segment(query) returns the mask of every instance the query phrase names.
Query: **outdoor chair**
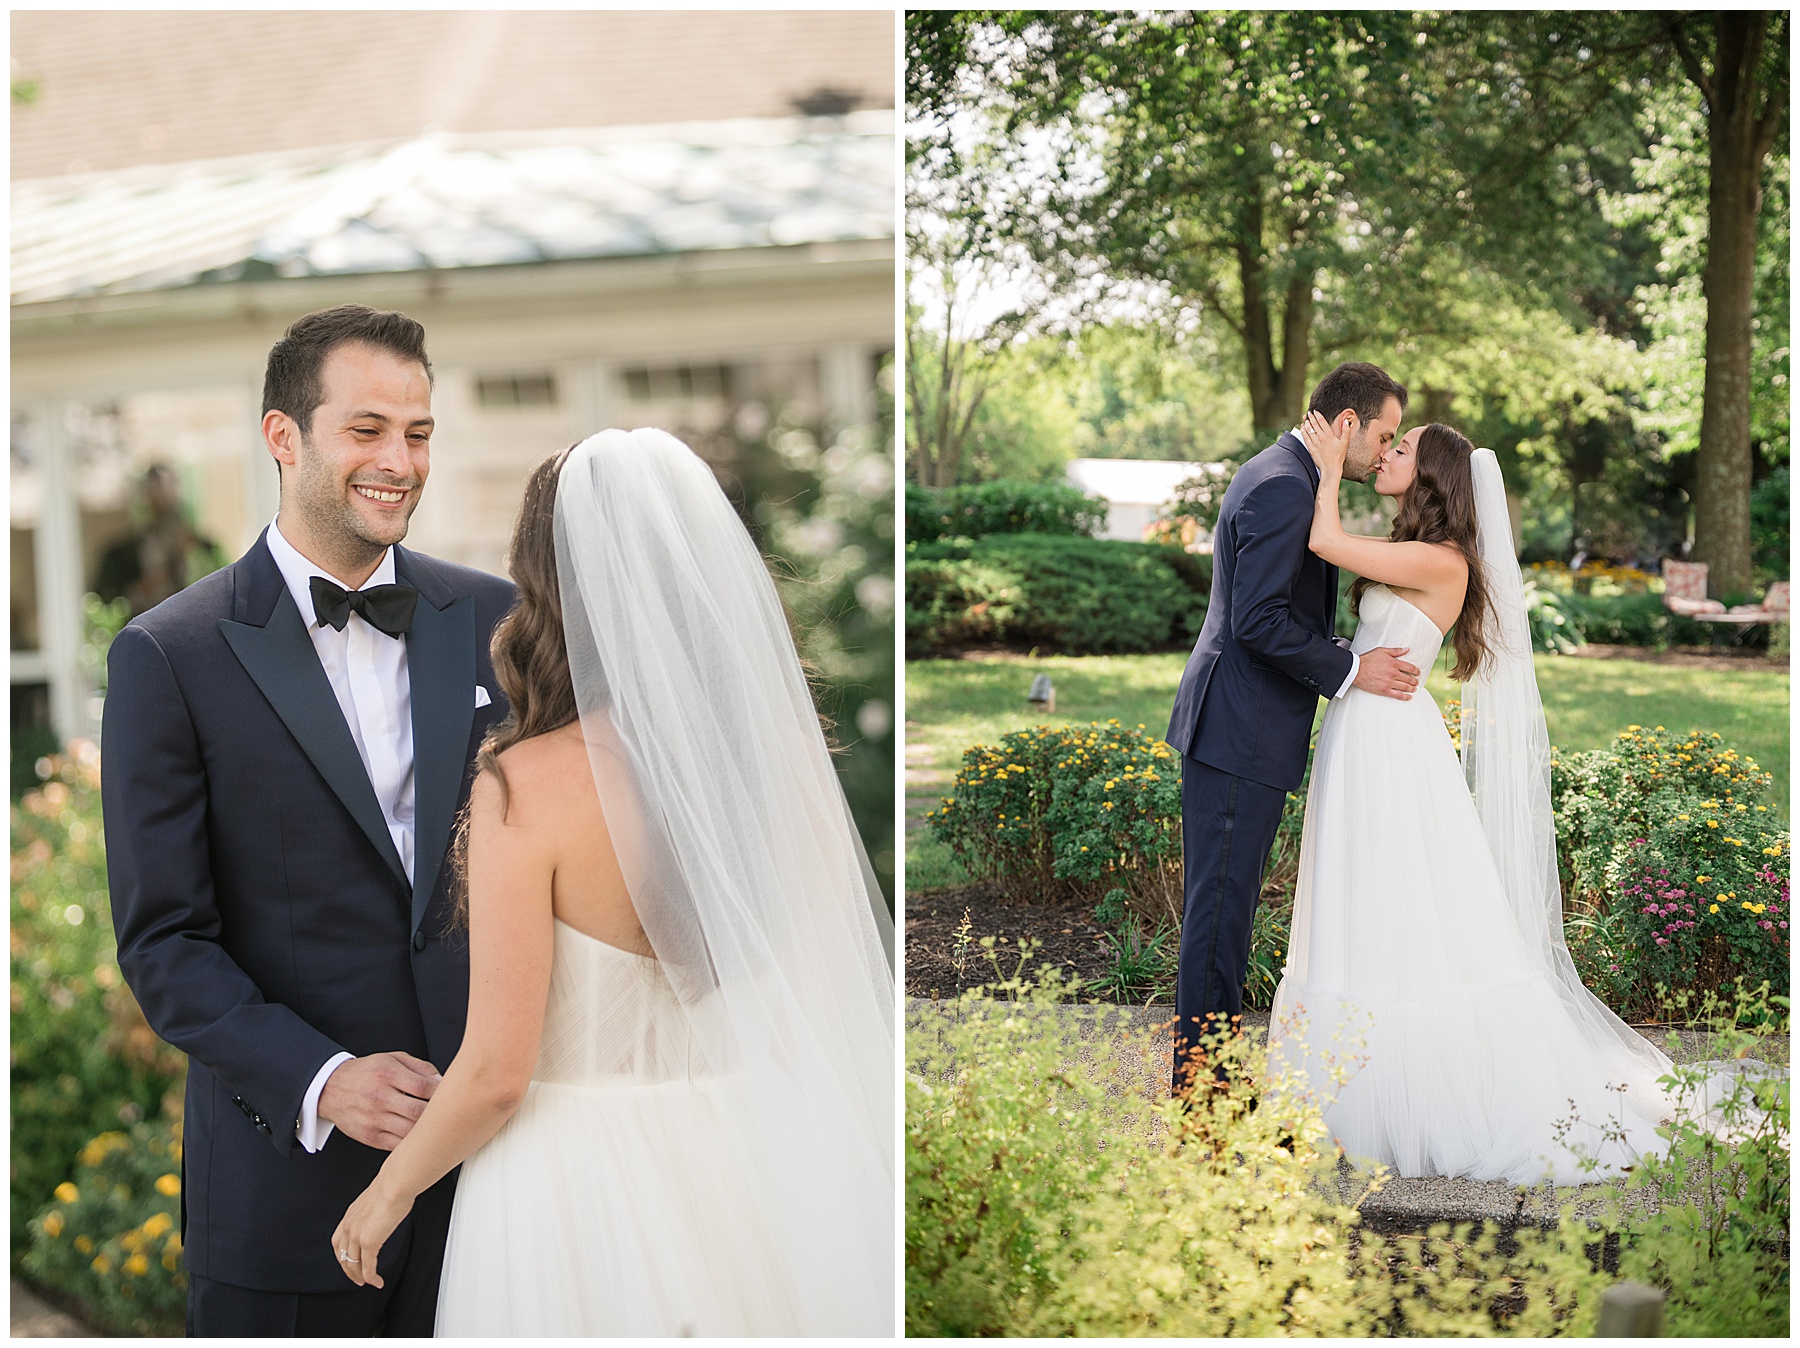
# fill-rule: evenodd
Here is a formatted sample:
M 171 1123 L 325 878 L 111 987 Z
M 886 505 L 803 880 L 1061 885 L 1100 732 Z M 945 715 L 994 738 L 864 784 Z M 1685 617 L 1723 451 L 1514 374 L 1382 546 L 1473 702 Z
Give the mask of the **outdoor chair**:
M 1688 563 L 1671 559 L 1664 561 L 1662 571 L 1665 584 L 1664 605 L 1672 613 L 1702 622 L 1728 625 L 1742 631 L 1753 625 L 1787 623 L 1790 615 L 1790 582 L 1783 581 L 1772 583 L 1760 604 L 1740 604 L 1728 608 L 1720 601 L 1706 597 L 1708 566 L 1704 563 Z

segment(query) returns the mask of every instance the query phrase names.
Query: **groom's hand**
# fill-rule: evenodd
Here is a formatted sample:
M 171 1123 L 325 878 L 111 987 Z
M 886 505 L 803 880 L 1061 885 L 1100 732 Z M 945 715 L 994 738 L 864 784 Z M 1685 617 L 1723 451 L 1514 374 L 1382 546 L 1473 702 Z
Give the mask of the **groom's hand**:
M 1409 648 L 1377 648 L 1361 655 L 1354 686 L 1375 694 L 1408 701 L 1418 686 L 1420 669 L 1400 658 Z
M 399 1050 L 349 1060 L 332 1072 L 319 1097 L 318 1116 L 358 1142 L 386 1151 L 392 1151 L 413 1127 L 441 1079 L 433 1065 Z

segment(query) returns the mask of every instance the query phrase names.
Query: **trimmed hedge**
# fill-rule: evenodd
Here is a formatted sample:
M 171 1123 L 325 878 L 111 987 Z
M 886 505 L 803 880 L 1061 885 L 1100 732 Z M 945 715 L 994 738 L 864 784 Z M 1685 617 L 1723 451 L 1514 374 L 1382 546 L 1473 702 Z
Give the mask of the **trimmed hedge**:
M 1204 621 L 1211 574 L 1210 558 L 1162 545 L 1040 534 L 1014 534 L 907 545 L 905 617 L 909 659 L 990 643 L 1076 654 L 1144 652 L 1191 644 Z
M 1000 480 L 986 483 L 938 490 L 908 483 L 906 487 L 906 537 L 909 542 L 926 542 L 944 538 L 1029 533 L 1089 537 L 1106 522 L 1108 503 L 1067 483 Z

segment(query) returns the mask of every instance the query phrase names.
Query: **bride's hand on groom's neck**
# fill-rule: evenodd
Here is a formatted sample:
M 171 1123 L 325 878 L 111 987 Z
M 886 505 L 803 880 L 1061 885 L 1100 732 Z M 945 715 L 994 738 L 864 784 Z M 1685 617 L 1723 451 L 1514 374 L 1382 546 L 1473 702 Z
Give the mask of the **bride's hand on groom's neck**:
M 1346 461 L 1351 428 L 1347 420 L 1333 423 L 1314 410 L 1309 410 L 1303 418 L 1299 437 L 1323 475 L 1341 479 Z

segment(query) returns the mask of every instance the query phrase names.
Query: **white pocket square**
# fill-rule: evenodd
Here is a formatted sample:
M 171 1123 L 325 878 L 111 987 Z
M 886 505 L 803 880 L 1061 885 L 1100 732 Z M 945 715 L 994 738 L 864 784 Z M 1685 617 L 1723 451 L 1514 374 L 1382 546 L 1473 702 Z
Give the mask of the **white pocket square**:
M 475 707 L 480 708 L 491 704 L 492 699 L 486 688 L 478 684 L 475 689 Z

